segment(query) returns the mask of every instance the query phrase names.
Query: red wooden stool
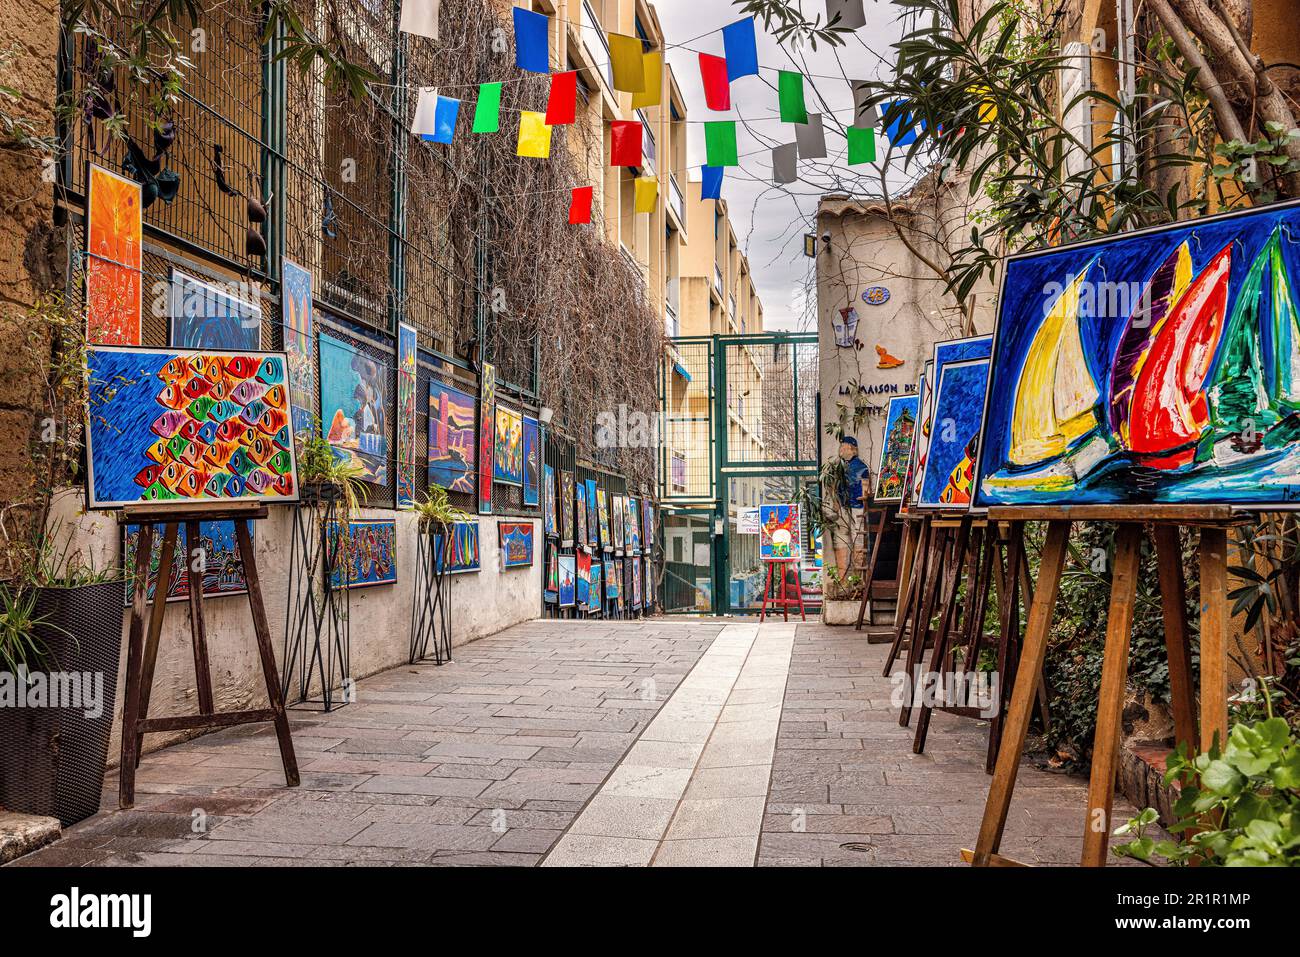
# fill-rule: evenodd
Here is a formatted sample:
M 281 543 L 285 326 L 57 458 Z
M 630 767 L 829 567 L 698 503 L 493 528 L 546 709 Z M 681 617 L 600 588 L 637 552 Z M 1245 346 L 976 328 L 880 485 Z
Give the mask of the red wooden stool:
M 765 559 L 766 571 L 763 600 L 760 615 L 760 623 L 765 620 L 767 610 L 770 605 L 774 611 L 779 608 L 783 614 L 784 620 L 789 621 L 789 608 L 797 607 L 803 621 L 807 621 L 802 594 L 802 588 L 799 576 L 799 559 Z M 773 572 L 776 566 L 781 566 L 779 594 L 772 595 Z M 791 584 L 789 572 L 794 571 L 793 582 Z M 789 589 L 793 583 L 793 597 Z

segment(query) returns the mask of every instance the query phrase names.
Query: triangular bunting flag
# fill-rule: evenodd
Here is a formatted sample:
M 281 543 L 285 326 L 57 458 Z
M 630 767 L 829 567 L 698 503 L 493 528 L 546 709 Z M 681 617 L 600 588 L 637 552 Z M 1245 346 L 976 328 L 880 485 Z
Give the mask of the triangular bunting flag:
M 828 27 L 841 27 L 855 30 L 866 25 L 866 20 L 863 5 L 863 0 L 826 0 L 826 22 Z M 835 22 L 837 15 L 839 20 Z
M 434 135 L 436 128 L 436 115 L 438 94 L 436 87 L 419 87 L 417 102 L 411 125 L 412 134 L 423 137 Z
M 532 72 L 546 73 L 550 72 L 549 53 L 549 19 L 543 14 L 519 7 L 512 7 L 512 14 L 515 33 L 516 53 L 516 66 L 520 69 Z
M 569 217 L 569 224 L 590 224 L 594 189 L 591 185 L 584 187 L 577 187 L 572 190 Z
M 640 166 L 642 161 L 642 126 L 638 120 L 615 120 L 610 123 L 611 150 L 610 155 L 610 165 L 616 167 Z
M 498 82 L 480 83 L 473 122 L 472 133 L 491 133 L 499 131 L 499 119 L 502 84 Z
M 551 126 L 573 124 L 576 119 L 577 71 L 568 71 L 551 75 L 551 83 L 546 113 L 546 123 Z
M 438 26 L 440 0 L 402 0 L 399 27 L 400 32 L 428 37 L 435 40 L 439 39 Z
M 663 55 L 662 51 L 653 51 L 643 54 L 642 63 L 644 80 L 642 92 L 634 93 L 632 99 L 632 109 L 641 109 L 659 105 L 662 101 L 662 95 Z
M 708 166 L 739 166 L 736 133 L 736 123 L 733 119 L 724 121 L 705 121 L 706 158 Z
M 799 72 L 779 70 L 778 87 L 780 118 L 782 122 L 801 124 L 806 123 L 808 118 L 804 97 L 803 76 Z
M 759 71 L 755 34 L 754 19 L 750 17 L 730 23 L 722 29 L 729 81 L 748 75 L 757 75 Z
M 724 175 L 724 168 L 705 165 L 702 169 L 702 178 L 701 199 L 721 199 L 721 187 Z
M 640 38 L 611 33 L 608 36 L 610 50 L 612 83 L 615 90 L 634 93 L 644 92 L 645 77 L 644 72 L 643 57 L 644 47 Z
M 858 165 L 864 163 L 874 162 L 876 158 L 875 135 L 875 129 L 868 127 L 851 127 L 846 130 L 848 145 L 848 165 Z
M 731 109 L 727 63 L 724 58 L 705 53 L 699 53 L 699 62 L 707 109 L 718 111 L 726 111 Z
M 777 147 L 772 150 L 773 183 L 779 185 L 792 183 L 798 181 L 797 164 L 797 148 L 795 143 L 789 143 Z
M 530 111 L 521 111 L 520 115 L 517 148 L 517 155 L 522 157 L 541 158 L 549 158 L 552 130 L 546 125 L 543 113 Z
M 809 159 L 824 158 L 827 154 L 822 114 L 809 114 L 807 123 L 795 125 L 796 142 L 800 159 Z
M 634 209 L 636 213 L 654 213 L 658 192 L 658 179 L 654 176 L 642 176 L 635 179 Z

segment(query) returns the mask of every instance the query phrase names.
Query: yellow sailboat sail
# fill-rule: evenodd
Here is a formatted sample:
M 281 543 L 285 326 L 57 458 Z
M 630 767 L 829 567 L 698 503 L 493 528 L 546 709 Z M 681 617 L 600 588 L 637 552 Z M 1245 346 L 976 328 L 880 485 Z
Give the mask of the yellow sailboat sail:
M 1086 266 L 1061 293 L 1049 311 L 1028 349 L 1017 387 L 1012 417 L 1009 461 L 1016 465 L 1032 465 L 1062 454 L 1077 440 L 1092 430 L 1096 423 L 1094 408 L 1100 395 L 1085 362 L 1078 322 L 1080 290 L 1087 271 Z

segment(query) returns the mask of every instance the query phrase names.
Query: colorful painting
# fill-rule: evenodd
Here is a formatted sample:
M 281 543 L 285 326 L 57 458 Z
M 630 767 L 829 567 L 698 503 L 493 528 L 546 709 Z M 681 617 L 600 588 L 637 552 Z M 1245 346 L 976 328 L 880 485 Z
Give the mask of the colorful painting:
M 559 577 L 558 590 L 560 607 L 574 607 L 576 598 L 576 559 L 574 555 L 558 555 Z
M 602 563 L 604 567 L 603 576 L 605 583 L 605 593 L 607 601 L 613 601 L 619 597 L 620 593 L 620 577 L 617 573 L 614 560 L 606 560 Z
M 594 547 L 599 544 L 599 521 L 597 497 L 597 482 L 592 478 L 585 481 L 586 489 L 587 535 L 586 542 Z
M 513 523 L 501 522 L 498 526 L 500 546 L 504 568 L 513 568 L 533 565 L 534 545 L 534 525 L 530 522 Z
M 495 405 L 495 369 L 492 364 L 484 362 L 481 367 L 480 378 L 478 476 L 478 500 L 479 513 L 490 514 L 492 510 L 492 493 L 494 469 Z
M 473 493 L 475 489 L 475 400 L 469 394 L 435 379 L 430 379 L 428 385 L 428 483 L 456 492 Z
M 914 394 L 891 398 L 887 411 L 874 499 L 877 503 L 901 501 L 918 413 L 919 397 Z
M 495 411 L 494 465 L 494 478 L 497 482 L 522 486 L 524 477 L 523 434 L 522 415 L 518 412 L 498 404 Z
M 133 346 L 141 344 L 142 278 L 142 213 L 141 188 L 138 183 L 90 163 L 88 172 L 86 289 L 87 341 L 93 344 Z
M 573 506 L 575 490 L 573 472 L 561 471 L 560 478 L 559 511 L 560 529 L 560 537 L 562 541 L 571 542 L 575 527 Z
M 313 412 L 316 394 L 315 373 L 312 351 L 314 337 L 312 275 L 309 271 L 286 259 L 282 261 L 281 304 L 281 319 L 283 326 L 283 338 L 288 366 L 288 381 L 293 410 L 292 428 L 295 436 L 313 431 Z
M 558 603 L 559 591 L 559 567 L 556 546 L 548 541 L 546 545 L 546 563 L 544 585 L 544 601 L 551 603 Z
M 1024 504 L 1233 503 L 1290 508 L 1300 503 L 1300 265 L 1300 204 L 1294 202 L 1010 258 L 1006 265 L 979 460 L 976 505 Z
M 924 447 L 928 440 L 933 398 L 933 362 L 927 359 L 917 385 L 917 393 L 919 400 L 918 424 L 914 431 L 913 443 L 905 476 L 902 510 L 907 510 L 916 500 L 920 493 L 920 483 L 925 454 Z
M 396 550 L 396 521 L 389 520 L 351 520 L 347 522 L 329 522 L 327 533 L 335 551 L 331 579 L 333 588 L 355 588 L 396 583 L 397 579 Z
M 259 304 L 241 299 L 218 288 L 173 268 L 169 290 L 170 343 L 174 348 L 185 349 L 213 348 L 234 351 L 259 351 L 263 313 Z
M 642 563 L 638 560 L 631 560 L 631 598 L 630 607 L 634 610 L 639 610 L 642 606 Z
M 538 420 L 529 416 L 523 416 L 523 505 L 528 506 L 538 506 L 541 472 L 541 432 Z
M 597 560 L 590 560 L 589 565 L 589 609 L 594 612 L 602 612 L 601 583 L 602 563 Z
M 607 493 L 604 488 L 598 488 L 596 492 L 597 516 L 599 539 L 601 545 L 606 551 L 613 547 L 611 538 L 609 504 Z
M 559 521 L 557 515 L 557 502 L 556 479 L 554 469 L 549 465 L 543 465 L 543 506 L 544 532 L 547 537 L 559 537 Z
M 479 526 L 475 520 L 467 522 L 457 522 L 452 526 L 451 545 L 449 555 L 443 555 L 443 535 L 436 532 L 434 537 L 438 568 L 445 568 L 446 573 L 453 574 L 477 571 L 481 568 Z M 450 563 L 446 564 L 449 556 Z
M 396 458 L 397 470 L 396 505 L 400 510 L 414 506 L 416 451 L 416 406 L 418 338 L 416 328 L 399 322 L 397 339 L 396 402 Z
M 611 530 L 614 550 L 621 555 L 625 544 L 626 522 L 626 506 L 624 496 L 615 494 L 612 498 Z
M 654 503 L 648 499 L 642 500 L 643 536 L 642 546 L 645 553 L 649 555 L 653 552 L 655 537 L 656 516 Z
M 965 509 L 971 504 L 975 466 L 989 364 L 989 360 L 985 358 L 943 363 L 936 386 L 933 425 L 921 494 L 915 505 L 920 508 Z
M 206 598 L 247 594 L 247 583 L 238 549 L 234 521 L 204 521 L 199 523 L 199 540 L 196 547 L 201 549 L 203 575 L 202 594 Z M 186 523 L 180 523 L 178 530 L 166 598 L 168 602 L 189 599 L 189 570 L 192 564 L 197 565 L 198 555 L 191 554 Z M 125 584 L 125 605 L 129 608 L 133 599 L 132 575 L 135 565 L 140 529 L 138 524 L 125 524 L 123 528 L 123 567 L 127 576 Z M 154 598 L 161 557 L 161 543 L 165 525 L 154 526 L 152 560 L 147 576 L 146 595 L 151 602 Z M 247 522 L 251 542 L 254 530 L 253 523 Z
M 626 522 L 626 531 L 625 535 L 626 547 L 630 554 L 641 555 L 641 532 L 639 500 L 630 496 L 627 501 Z
M 349 462 L 357 468 L 357 478 L 378 485 L 386 485 L 388 480 L 388 429 L 386 415 L 388 404 L 388 379 L 380 362 L 362 354 L 353 346 L 322 332 L 319 339 L 321 407 L 324 435 L 338 462 Z
M 184 352 L 136 347 L 99 347 L 86 350 L 90 390 L 87 437 L 89 508 L 108 508 L 141 502 L 261 499 L 276 502 L 297 501 L 298 491 L 295 451 L 289 428 L 291 411 L 283 353 Z
M 932 359 L 927 361 L 918 392 L 921 398 L 917 428 L 914 435 L 913 450 L 908 463 L 908 480 L 904 502 L 910 505 L 918 504 L 922 491 L 922 481 L 932 439 L 935 389 L 943 368 L 947 363 L 990 358 L 992 346 L 992 336 L 986 335 L 937 342 L 934 346 Z
M 799 505 L 790 503 L 777 504 L 761 504 L 759 508 L 759 558 L 765 560 L 796 559 L 801 557 L 801 533 Z
M 574 494 L 574 510 L 576 521 L 576 535 L 575 540 L 580 546 L 586 544 L 588 540 L 587 484 L 580 479 L 576 484 Z
M 590 580 L 591 556 L 586 551 L 580 550 L 576 553 L 576 600 L 578 607 L 586 609 L 591 603 Z

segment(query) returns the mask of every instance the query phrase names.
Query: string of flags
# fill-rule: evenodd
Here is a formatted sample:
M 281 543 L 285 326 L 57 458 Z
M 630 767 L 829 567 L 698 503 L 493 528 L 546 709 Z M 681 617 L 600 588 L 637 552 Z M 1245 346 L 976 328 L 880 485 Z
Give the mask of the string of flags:
M 577 122 L 578 71 L 551 72 L 549 41 L 551 17 L 522 7 L 512 7 L 516 67 L 522 71 L 549 75 L 550 83 L 544 111 L 518 110 L 516 155 L 526 158 L 549 159 L 553 128 Z M 805 75 L 795 70 L 777 69 L 778 120 L 794 126 L 794 140 L 771 149 L 772 181 L 779 185 L 798 182 L 798 161 L 826 158 L 827 149 L 823 114 L 809 112 L 805 96 Z M 742 77 L 760 75 L 754 17 L 746 17 L 722 27 L 723 56 L 699 52 L 698 63 L 707 108 L 716 113 L 732 109 L 731 84 Z M 640 37 L 609 33 L 610 81 L 616 91 L 631 93 L 634 110 L 661 105 L 664 51 L 647 51 Z M 720 200 L 725 168 L 739 166 L 736 119 L 704 120 L 706 162 L 702 169 L 702 198 Z M 437 87 L 420 87 L 411 126 L 412 134 L 429 143 L 451 144 L 455 138 L 462 100 L 441 94 Z M 876 129 L 881 119 L 868 81 L 851 81 L 854 106 L 854 121 L 845 128 L 848 166 L 876 162 Z M 643 167 L 643 130 L 640 120 L 610 120 L 610 167 Z M 500 133 L 503 81 L 479 83 L 473 111 L 471 134 Z M 439 0 L 402 0 L 399 30 L 438 41 Z M 851 31 L 866 25 L 863 0 L 825 0 L 827 26 Z M 578 186 L 571 191 L 569 223 L 590 223 L 594 186 Z M 659 194 L 657 177 L 641 175 L 635 178 L 635 212 L 653 212 Z M 884 134 L 893 146 L 905 146 L 915 141 L 919 132 L 911 116 L 905 113 L 887 125 Z M 897 104 L 885 103 L 886 112 Z

